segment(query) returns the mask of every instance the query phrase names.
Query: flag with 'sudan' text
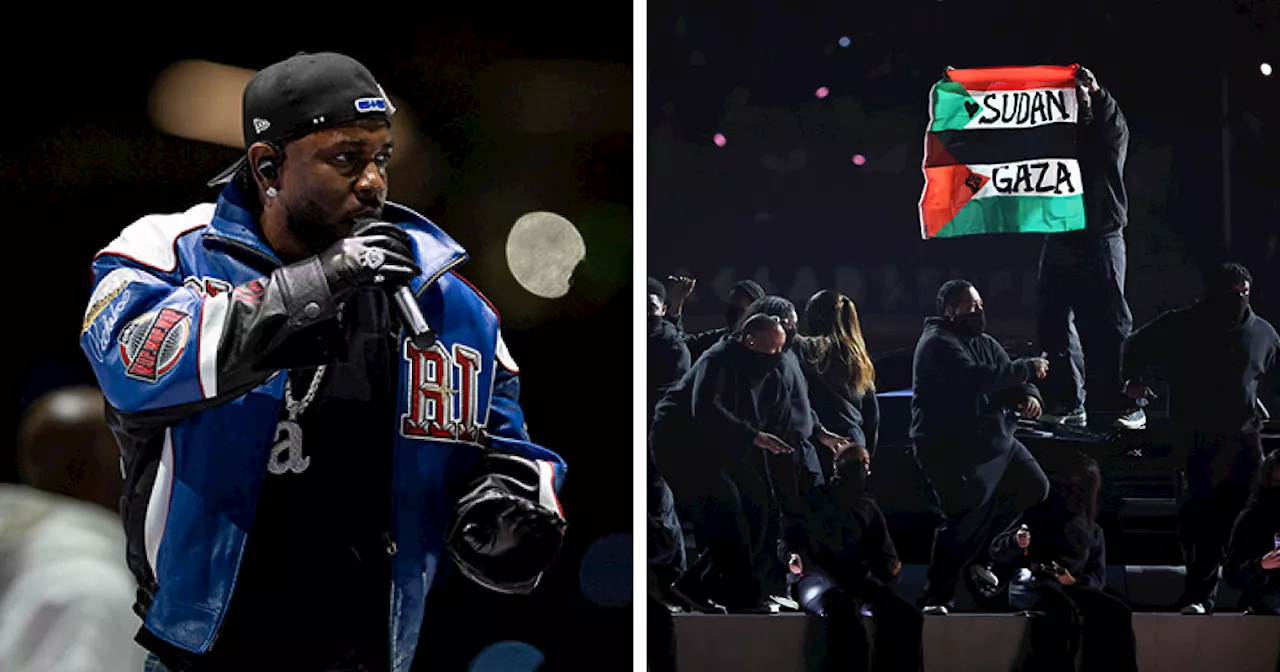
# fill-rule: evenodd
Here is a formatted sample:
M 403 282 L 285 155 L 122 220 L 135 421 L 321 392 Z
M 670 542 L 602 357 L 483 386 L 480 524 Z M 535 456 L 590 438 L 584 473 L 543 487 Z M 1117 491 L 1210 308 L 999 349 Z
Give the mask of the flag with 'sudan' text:
M 923 239 L 997 233 L 1048 233 L 1078 230 L 1085 228 L 1083 190 L 1076 146 L 1078 110 L 1074 79 L 1079 65 L 950 69 L 945 78 L 932 86 L 930 94 L 930 123 L 926 133 L 924 166 L 925 185 L 919 206 Z

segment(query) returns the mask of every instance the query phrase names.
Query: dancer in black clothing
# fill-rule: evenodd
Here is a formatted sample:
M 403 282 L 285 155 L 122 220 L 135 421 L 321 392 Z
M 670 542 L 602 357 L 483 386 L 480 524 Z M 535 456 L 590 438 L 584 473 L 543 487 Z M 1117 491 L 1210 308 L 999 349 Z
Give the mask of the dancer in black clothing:
M 931 482 L 945 518 L 935 534 L 927 581 L 919 602 L 926 614 L 947 614 L 962 569 L 985 552 L 992 532 L 1002 530 L 1007 521 L 1044 499 L 1048 491 L 1047 478 L 1032 454 L 1013 436 L 1015 413 L 1034 420 L 1041 412 L 1039 392 L 1029 381 L 1043 377 L 1049 364 L 1041 358 L 1011 360 L 997 340 L 986 334 L 983 300 L 971 283 L 955 279 L 941 286 L 937 303 L 938 317 L 928 318 L 914 354 L 911 437 L 922 469 Z M 975 564 L 969 572 L 985 575 Z
M 1224 568 L 1224 578 L 1228 584 L 1242 592 L 1241 603 L 1249 613 L 1280 615 L 1280 449 L 1271 452 L 1265 460 L 1254 485 L 1250 500 L 1235 523 Z
M 1011 607 L 1043 613 L 1031 622 L 1031 647 L 1024 672 L 1074 672 L 1077 655 L 1083 650 L 1082 669 L 1103 672 L 1137 672 L 1137 665 L 1131 610 L 1124 602 L 1103 591 L 1106 581 L 1105 536 L 1096 521 L 1101 478 L 1097 462 L 1081 452 L 1072 465 L 1054 477 L 1048 499 L 1028 510 L 1022 517 L 994 539 L 990 551 L 998 574 L 1015 574 L 1008 586 Z
M 665 591 L 686 571 L 687 563 L 684 535 L 676 509 L 673 493 L 658 469 L 651 445 L 648 452 L 647 479 L 647 512 L 650 529 L 648 536 L 649 568 L 660 594 L 655 597 L 662 605 L 679 604 L 680 600 Z M 666 290 L 661 282 L 651 277 L 648 281 L 647 325 L 648 329 L 648 410 L 645 424 L 651 421 L 657 401 L 678 382 L 690 368 L 689 354 L 677 327 L 663 319 L 666 309 Z
M 740 333 L 713 345 L 658 404 L 649 438 L 659 471 L 669 482 L 678 500 L 691 503 L 695 516 L 693 521 L 698 544 L 708 552 L 711 566 L 686 573 L 680 591 L 711 599 L 731 611 L 750 612 L 764 606 L 764 593 L 755 565 L 770 527 L 773 497 L 763 453 L 784 454 L 794 451 L 783 437 L 792 435 L 790 403 L 794 382 L 780 365 L 786 336 L 776 319 L 762 315 L 745 323 Z
M 864 451 L 868 460 L 874 456 L 879 436 L 879 407 L 875 389 L 875 370 L 862 334 L 856 308 L 851 298 L 830 290 L 822 290 L 811 297 L 806 306 L 807 335 L 797 339 L 796 350 L 808 385 L 809 401 L 822 426 L 832 433 L 847 437 Z M 819 451 L 825 476 L 833 474 L 833 454 Z
M 1262 383 L 1280 391 L 1280 337 L 1274 327 L 1248 307 L 1252 279 L 1245 267 L 1228 262 L 1213 269 L 1206 278 L 1206 297 L 1190 307 L 1168 311 L 1133 334 L 1124 344 L 1121 373 L 1127 381 L 1126 392 L 1137 399 L 1154 396 L 1143 376 L 1150 367 L 1164 365 L 1169 380 L 1168 407 L 1178 453 L 1184 461 L 1185 488 L 1180 514 L 1180 534 L 1186 566 L 1184 594 L 1178 603 L 1185 615 L 1211 614 L 1215 605 L 1219 574 L 1232 524 L 1248 500 L 1250 487 L 1262 462 L 1261 433 L 1263 421 L 1257 393 Z
M 917 672 L 922 662 L 921 642 L 923 618 L 918 609 L 893 589 L 902 566 L 881 511 L 865 487 L 868 470 L 867 454 L 857 444 L 850 444 L 835 457 L 835 478 L 817 490 L 805 515 L 792 517 L 778 546 L 779 559 L 789 567 L 790 594 L 806 613 L 827 617 L 827 653 L 824 670 L 866 670 L 870 649 L 867 631 L 861 619 L 862 606 L 869 606 L 875 621 L 874 671 L 881 672 Z

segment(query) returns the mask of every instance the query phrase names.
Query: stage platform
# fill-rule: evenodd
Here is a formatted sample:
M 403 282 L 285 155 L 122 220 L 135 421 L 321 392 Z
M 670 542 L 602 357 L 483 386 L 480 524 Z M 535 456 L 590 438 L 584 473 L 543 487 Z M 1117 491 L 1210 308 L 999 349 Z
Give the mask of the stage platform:
M 809 672 L 819 670 L 825 645 L 825 622 L 821 619 L 793 613 L 768 616 L 677 614 L 675 618 L 679 672 L 736 672 L 755 669 L 776 672 Z M 1140 672 L 1280 672 L 1280 616 L 1248 616 L 1237 614 L 1220 614 L 1209 616 L 1145 613 L 1134 615 L 1134 629 Z M 927 616 L 924 625 L 924 672 L 999 672 L 1013 670 L 1026 642 L 1029 618 L 1018 614 Z

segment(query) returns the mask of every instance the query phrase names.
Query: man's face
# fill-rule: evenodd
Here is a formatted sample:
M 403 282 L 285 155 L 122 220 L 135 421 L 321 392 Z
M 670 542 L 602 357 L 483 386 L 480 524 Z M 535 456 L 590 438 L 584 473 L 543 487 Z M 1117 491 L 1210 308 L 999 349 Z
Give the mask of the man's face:
M 970 314 L 983 309 L 983 302 L 981 297 L 976 288 L 970 287 L 967 295 L 963 295 L 954 307 L 949 313 L 953 316 L 958 316 Z
M 285 206 L 292 225 L 323 232 L 334 240 L 349 236 L 357 219 L 364 217 L 380 217 L 387 193 L 387 169 L 392 149 L 391 130 L 384 124 L 366 121 L 319 131 L 289 143 L 285 149 L 286 158 L 282 165 L 279 197 Z
M 797 332 L 798 316 L 795 311 L 791 311 L 785 318 L 781 320 L 781 324 L 788 337 L 794 336 Z
M 666 312 L 666 306 L 656 294 L 648 294 L 647 316 L 663 316 Z
M 786 335 L 780 323 L 775 325 L 756 334 L 749 333 L 744 336 L 743 343 L 749 350 L 764 354 L 777 354 L 781 352 L 786 343 Z

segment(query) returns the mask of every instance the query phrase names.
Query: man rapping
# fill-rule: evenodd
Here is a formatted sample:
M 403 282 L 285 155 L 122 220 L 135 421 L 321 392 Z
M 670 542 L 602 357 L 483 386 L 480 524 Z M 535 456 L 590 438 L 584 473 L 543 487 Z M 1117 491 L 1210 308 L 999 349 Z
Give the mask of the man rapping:
M 1028 381 L 1044 377 L 1048 364 L 1043 358 L 1011 360 L 997 340 L 985 333 L 985 313 L 982 298 L 970 282 L 955 279 L 942 285 L 937 298 L 938 316 L 928 318 L 914 354 L 911 435 L 921 467 L 935 489 L 945 520 L 935 533 L 932 556 L 920 604 L 926 614 L 947 614 L 961 570 L 988 545 L 992 531 L 1002 530 L 1008 520 L 1045 499 L 1050 483 L 1029 450 L 1013 437 L 1014 411 L 1033 420 L 1040 415 L 1039 391 Z
M 297 54 L 254 75 L 243 94 L 244 157 L 212 183 L 226 182 L 215 203 L 139 219 L 96 255 L 92 265 L 94 288 L 80 340 L 107 400 L 106 412 L 122 451 L 127 560 L 140 586 L 135 611 L 144 619 L 137 640 L 152 652 L 151 669 L 409 670 L 419 645 L 440 650 L 439 636 L 423 625 L 425 597 L 465 578 L 501 593 L 529 593 L 560 549 L 564 526 L 556 495 L 566 468 L 559 456 L 530 442 L 518 400 L 518 368 L 503 343 L 495 309 L 453 270 L 467 258 L 466 252 L 425 217 L 386 200 L 393 105 L 365 66 L 339 53 Z M 408 310 L 418 310 L 433 330 L 428 338 L 412 339 L 403 324 Z M 411 309 L 388 300 L 399 286 L 411 290 Z M 452 669 L 451 660 L 432 657 L 432 669 Z

